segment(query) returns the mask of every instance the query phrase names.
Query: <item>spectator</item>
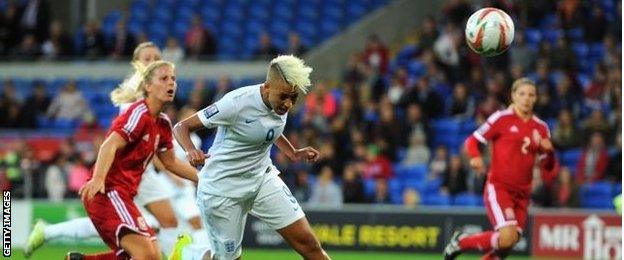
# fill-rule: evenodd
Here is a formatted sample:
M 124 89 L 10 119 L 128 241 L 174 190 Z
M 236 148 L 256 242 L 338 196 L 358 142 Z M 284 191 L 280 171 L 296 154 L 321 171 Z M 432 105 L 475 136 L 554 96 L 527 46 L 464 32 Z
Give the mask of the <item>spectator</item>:
M 20 42 L 21 38 L 21 32 L 19 22 L 19 12 L 17 4 L 11 1 L 7 5 L 7 6 L 3 13 L 0 17 L 0 55 L 7 55 L 11 54 L 11 50 Z
M 363 54 L 364 59 L 365 63 L 369 66 L 376 72 L 380 74 L 386 74 L 388 69 L 389 55 L 388 50 L 384 43 L 381 40 L 378 35 L 373 34 L 368 37 L 365 48 Z
M 320 155 L 318 161 L 313 165 L 312 170 L 316 175 L 321 172 L 323 167 L 328 166 L 332 169 L 333 172 L 342 172 L 343 170 L 342 163 L 336 160 L 336 157 L 334 151 L 334 147 L 332 143 L 328 142 L 325 142 L 320 145 L 319 151 Z
M 417 82 L 415 87 L 407 91 L 403 96 L 400 103 L 401 105 L 406 106 L 413 103 L 417 103 L 422 107 L 426 107 L 428 110 L 424 111 L 427 118 L 436 118 L 442 114 L 444 106 L 442 99 L 435 91 L 431 90 L 429 83 L 427 78 L 421 77 Z
M 586 99 L 586 102 L 590 102 L 589 103 L 599 107 L 606 90 L 606 84 L 607 78 L 605 69 L 599 67 L 595 71 L 594 76 L 589 86 L 583 86 L 585 90 L 584 95 Z
M 328 119 L 332 118 L 336 115 L 337 111 L 337 100 L 331 90 L 329 90 L 326 83 L 321 81 L 315 85 L 314 90 L 305 97 L 305 108 L 307 112 L 313 115 L 319 114 L 324 118 Z
M 46 171 L 45 178 L 45 183 L 48 199 L 53 202 L 61 202 L 65 195 L 67 188 L 67 177 L 71 167 L 66 156 L 60 153 Z
M 137 45 L 134 37 L 132 34 L 128 33 L 124 19 L 117 20 L 115 32 L 112 36 L 111 46 L 108 46 L 108 52 L 110 57 L 114 59 L 126 58 L 131 56 L 136 45 Z
M 429 165 L 429 174 L 427 179 L 430 180 L 437 179 L 443 176 L 443 173 L 447 171 L 449 164 L 448 151 L 445 146 L 438 146 L 436 149 L 435 154 Z
M 213 33 L 203 26 L 200 16 L 194 16 L 192 19 L 191 26 L 186 33 L 185 38 L 185 42 L 186 52 L 191 59 L 197 60 L 200 56 L 205 55 L 212 57 L 216 54 L 216 46 L 217 44 L 215 39 Z
M 382 179 L 387 180 L 393 177 L 393 172 L 391 163 L 389 159 L 385 156 L 379 152 L 379 148 L 374 145 L 370 145 L 366 151 L 366 160 L 363 173 L 364 179 Z
M 473 116 L 475 112 L 475 102 L 473 98 L 469 95 L 466 86 L 460 82 L 455 84 L 453 91 L 453 95 L 446 102 L 446 111 L 448 115 L 454 117 L 458 119 L 467 119 Z
M 180 47 L 178 42 L 176 38 L 174 37 L 168 37 L 166 44 L 166 46 L 162 52 L 162 56 L 163 60 L 171 61 L 175 64 L 176 64 L 183 60 L 185 56 L 184 50 Z
M 448 24 L 445 30 L 438 38 L 435 42 L 433 48 L 435 55 L 443 67 L 447 78 L 453 83 L 457 82 L 460 71 L 460 57 L 459 48 L 462 42 L 462 33 L 455 26 Z
M 30 60 L 30 61 L 34 60 L 41 55 L 39 46 L 37 44 L 35 36 L 31 34 L 26 34 L 23 38 L 19 46 L 14 50 L 13 55 L 15 59 L 24 60 Z
M 589 143 L 582 153 L 577 165 L 577 169 L 576 173 L 578 184 L 591 183 L 602 180 L 604 177 L 609 158 L 605 144 L 603 135 L 599 132 L 594 132 L 591 136 Z
M 525 71 L 531 71 L 536 60 L 536 53 L 526 42 L 524 34 L 522 31 L 517 31 L 514 35 L 514 42 L 511 48 L 509 49 L 511 61 L 512 64 L 517 64 Z
M 428 164 L 430 157 L 430 153 L 429 149 L 426 145 L 425 140 L 425 136 L 417 134 L 410 137 L 410 144 L 407 149 L 407 153 L 405 158 L 402 163 L 404 165 Z
M 305 54 L 307 52 L 308 48 L 302 44 L 299 35 L 295 32 L 291 32 L 289 35 L 289 42 L 287 52 L 287 54 L 291 54 L 297 56 L 301 56 Z
M 618 133 L 615 139 L 615 151 L 610 154 L 609 162 L 606 169 L 607 180 L 612 182 L 622 184 L 622 155 L 621 132 Z
M 589 137 L 590 133 L 599 132 L 609 141 L 609 135 L 611 132 L 611 127 L 608 122 L 604 116 L 604 114 L 601 109 L 594 109 L 588 118 L 582 122 L 582 128 L 584 132 L 584 136 Z
M 349 57 L 343 73 L 343 80 L 348 84 L 359 85 L 359 83 L 363 81 L 365 77 L 365 69 L 366 65 L 362 60 L 362 56 L 358 53 L 352 53 Z
M 564 150 L 576 148 L 580 146 L 580 141 L 581 132 L 577 128 L 573 120 L 573 117 L 570 111 L 566 109 L 564 109 L 559 112 L 558 121 L 555 127 L 554 126 L 552 137 L 553 143 L 557 149 Z
M 256 59 L 263 60 L 269 60 L 275 57 L 279 54 L 280 51 L 274 46 L 269 35 L 265 32 L 260 35 L 259 41 L 259 45 L 255 51 L 254 50 L 254 55 Z
M 472 8 L 469 2 L 465 0 L 452 0 L 444 4 L 442 12 L 446 16 L 450 23 L 451 23 L 455 26 L 460 27 L 464 26 L 466 19 L 470 16 L 472 12 Z
M 51 60 L 55 60 L 61 58 L 66 58 L 73 53 L 73 43 L 70 37 L 64 30 L 60 21 L 53 21 L 50 26 L 50 37 L 43 43 L 41 52 L 42 52 L 45 59 Z
M 503 105 L 498 100 L 496 96 L 492 94 L 488 94 L 484 101 L 480 104 L 476 111 L 475 115 L 478 117 L 486 118 L 488 117 L 495 112 L 501 109 L 503 109 Z
M 563 166 L 560 171 L 558 177 L 558 181 L 554 185 L 552 196 L 553 196 L 552 201 L 553 200 L 556 207 L 568 208 L 572 208 L 580 206 L 579 197 L 579 189 L 577 185 L 573 179 L 569 168 Z
M 45 115 L 48 108 L 50 104 L 50 97 L 47 95 L 45 87 L 41 81 L 35 82 L 32 94 L 26 100 L 23 104 L 20 110 L 20 126 L 26 128 L 37 128 L 37 119 Z
M 77 197 L 79 189 L 88 181 L 91 176 L 91 173 L 89 169 L 85 164 L 84 160 L 80 155 L 76 161 L 74 165 L 70 166 L 68 174 L 68 180 L 67 187 L 73 196 L 73 197 Z
M 435 41 L 438 37 L 437 22 L 436 24 L 435 18 L 431 16 L 427 16 L 423 22 L 420 37 L 419 47 L 424 50 L 425 49 L 432 49 Z
M 392 83 L 389 89 L 388 90 L 388 96 L 390 100 L 393 105 L 397 105 L 400 101 L 400 99 L 403 95 L 406 89 L 407 79 L 407 73 L 405 69 L 400 67 L 392 78 Z
M 412 188 L 405 188 L 403 192 L 403 206 L 407 208 L 412 209 L 416 208 L 420 203 L 421 202 L 420 193 L 416 190 Z
M 363 203 L 365 202 L 363 182 L 362 181 L 361 175 L 357 168 L 355 164 L 351 163 L 344 168 L 342 187 L 342 192 L 345 203 Z
M 609 27 L 608 22 L 601 7 L 595 3 L 591 8 L 592 12 L 588 20 L 584 21 L 584 25 L 585 39 L 590 42 L 594 43 L 602 41 L 606 34 Z
M 449 167 L 447 169 L 444 173 L 443 178 L 443 182 L 441 187 L 441 191 L 446 194 L 449 194 L 454 196 L 467 191 L 467 185 L 466 178 L 468 173 L 464 167 L 463 168 L 461 157 L 458 155 L 453 155 L 450 159 Z
M 536 102 L 534 110 L 537 115 L 541 118 L 549 119 L 557 116 L 557 110 L 554 108 L 549 91 L 546 91 L 538 93 L 537 102 Z
M 578 68 L 577 63 L 577 58 L 575 54 L 570 47 L 568 41 L 564 37 L 560 37 L 557 39 L 556 46 L 552 53 L 552 65 L 553 69 L 560 69 L 566 71 L 574 71 Z
M 21 32 L 28 34 L 32 34 L 39 38 L 35 39 L 39 43 L 43 42 L 48 37 L 49 21 L 50 15 L 48 2 L 44 0 L 27 0 L 22 11 L 22 14 L 20 22 L 20 27 Z
M 80 50 L 85 55 L 87 59 L 96 59 L 102 57 L 105 53 L 105 47 L 104 43 L 105 43 L 103 35 L 101 31 L 97 22 L 95 21 L 89 21 L 84 27 L 84 50 Z
M 294 188 L 292 191 L 294 197 L 300 202 L 306 202 L 310 199 L 311 193 L 311 187 L 310 178 L 307 171 L 303 168 L 301 168 L 296 171 L 296 176 Z
M 378 204 L 387 204 L 391 203 L 391 200 L 389 195 L 388 186 L 388 180 L 384 179 L 377 179 L 375 182 L 375 189 L 374 196 L 372 200 L 373 203 Z
M 424 138 L 425 143 L 428 143 L 430 134 L 429 124 L 423 116 L 422 109 L 420 105 L 414 103 L 409 105 L 406 112 L 407 122 L 406 131 L 404 132 L 408 135 L 402 138 L 402 143 L 407 143 L 412 137 L 417 136 Z
M 76 90 L 76 84 L 74 81 L 70 81 L 58 94 L 53 100 L 51 104 L 48 109 L 47 113 L 48 117 L 55 119 L 62 119 L 73 120 L 82 119 L 85 113 L 89 112 L 89 109 L 85 100 L 80 91 Z
M 406 144 L 400 141 L 406 135 L 404 132 L 405 127 L 401 121 L 399 121 L 395 115 L 394 108 L 386 96 L 380 107 L 380 116 L 379 121 L 374 128 L 374 139 L 383 141 L 380 147 L 384 154 L 386 154 L 391 161 L 396 161 L 396 151 L 400 148 L 404 148 Z
M 556 94 L 552 97 L 553 106 L 557 112 L 562 109 L 567 109 L 571 111 L 575 116 L 579 115 L 581 108 L 581 102 L 577 95 L 576 96 L 572 87 L 572 83 L 568 77 L 564 75 L 559 81 L 556 86 Z
M 11 128 L 16 127 L 20 124 L 19 111 L 21 104 L 21 100 L 18 96 L 14 85 L 12 81 L 7 80 L 4 83 L 2 92 L 0 96 L 0 115 L 4 115 L 0 119 L 0 128 L 4 128 L 11 127 Z
M 342 193 L 340 188 L 333 179 L 333 170 L 328 166 L 324 166 L 321 170 L 318 181 L 314 187 L 313 187 L 311 196 L 309 202 L 312 205 L 316 205 L 330 207 L 339 207 L 342 205 L 343 201 Z

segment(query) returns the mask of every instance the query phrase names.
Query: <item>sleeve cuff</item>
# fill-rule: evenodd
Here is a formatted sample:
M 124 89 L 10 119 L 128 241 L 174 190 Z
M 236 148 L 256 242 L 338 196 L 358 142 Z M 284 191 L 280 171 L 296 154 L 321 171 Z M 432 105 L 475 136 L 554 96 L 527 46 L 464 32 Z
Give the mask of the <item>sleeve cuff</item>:
M 484 144 L 486 144 L 489 142 L 480 134 L 475 132 L 474 134 L 473 132 L 473 136 L 480 142 Z

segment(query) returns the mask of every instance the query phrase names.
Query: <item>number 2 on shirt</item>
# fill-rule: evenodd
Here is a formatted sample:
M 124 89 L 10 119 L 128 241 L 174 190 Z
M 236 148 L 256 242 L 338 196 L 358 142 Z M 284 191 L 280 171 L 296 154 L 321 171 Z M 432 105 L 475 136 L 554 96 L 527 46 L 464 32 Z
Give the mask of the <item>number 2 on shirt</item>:
M 528 149 L 527 149 L 531 142 L 530 138 L 528 137 L 524 137 L 523 140 L 523 144 L 521 148 L 521 150 L 523 154 L 527 154 L 528 153 Z

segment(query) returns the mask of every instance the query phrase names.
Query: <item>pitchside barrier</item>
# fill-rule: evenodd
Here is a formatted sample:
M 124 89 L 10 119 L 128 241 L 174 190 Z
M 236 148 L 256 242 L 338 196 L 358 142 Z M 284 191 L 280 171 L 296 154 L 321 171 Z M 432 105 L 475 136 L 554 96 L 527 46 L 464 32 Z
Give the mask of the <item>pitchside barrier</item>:
M 314 231 L 326 249 L 335 250 L 418 252 L 441 252 L 454 230 L 460 229 L 468 233 L 480 232 L 491 228 L 483 207 L 420 207 L 412 210 L 393 205 L 346 205 L 341 208 L 331 208 L 305 207 L 305 211 Z M 530 212 L 530 216 L 521 241 L 514 248 L 514 254 L 530 255 L 551 258 L 555 256 L 590 259 L 621 259 L 622 221 L 620 216 L 611 211 L 580 209 L 544 209 L 532 208 Z M 54 223 L 86 215 L 79 201 L 72 200 L 59 203 L 36 201 L 16 201 L 12 203 L 11 217 L 12 241 L 13 247 L 21 247 L 25 241 L 29 228 L 36 219 L 42 219 Z M 243 244 L 243 248 L 288 248 L 288 246 L 276 232 L 251 215 L 247 220 Z M 54 243 L 88 245 L 101 244 L 98 238 L 78 242 L 67 240 L 60 240 Z

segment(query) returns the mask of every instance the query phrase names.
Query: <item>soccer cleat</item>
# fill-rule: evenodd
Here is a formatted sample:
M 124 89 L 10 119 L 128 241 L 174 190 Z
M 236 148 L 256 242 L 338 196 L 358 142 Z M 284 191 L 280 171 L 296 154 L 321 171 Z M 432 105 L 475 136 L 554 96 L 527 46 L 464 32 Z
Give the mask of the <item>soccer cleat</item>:
M 444 259 L 447 260 L 452 260 L 456 258 L 460 253 L 461 255 L 461 249 L 459 245 L 459 240 L 465 236 L 464 232 L 459 231 L 455 231 L 452 236 L 450 240 L 446 246 L 444 250 Z
M 84 255 L 78 252 L 70 252 L 66 254 L 65 260 L 82 260 L 84 259 Z
M 24 248 L 24 253 L 26 258 L 29 258 L 35 250 L 44 244 L 45 240 L 45 236 L 44 232 L 45 226 L 47 226 L 46 222 L 40 219 L 39 218 L 33 228 L 33 229 L 29 235 L 27 242 Z
M 190 235 L 186 234 L 182 234 L 180 235 L 179 235 L 176 242 L 174 246 L 173 252 L 169 255 L 168 260 L 182 260 L 182 252 L 185 246 L 186 246 L 192 243 L 192 240 Z

